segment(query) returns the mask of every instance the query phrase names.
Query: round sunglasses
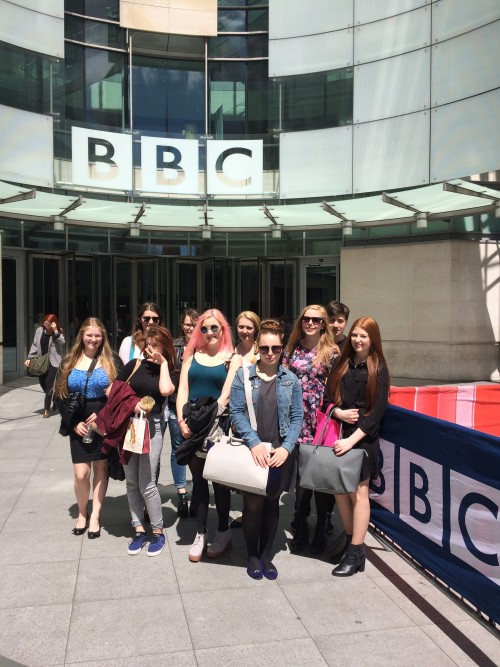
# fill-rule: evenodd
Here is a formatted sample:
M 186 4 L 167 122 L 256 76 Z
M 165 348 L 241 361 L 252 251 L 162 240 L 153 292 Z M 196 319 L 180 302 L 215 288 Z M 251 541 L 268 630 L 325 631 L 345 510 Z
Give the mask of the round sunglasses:
M 219 332 L 221 328 L 217 325 L 212 325 L 209 327 L 205 326 L 201 326 L 200 328 L 200 332 L 204 335 L 210 332 L 210 333 L 215 334 Z

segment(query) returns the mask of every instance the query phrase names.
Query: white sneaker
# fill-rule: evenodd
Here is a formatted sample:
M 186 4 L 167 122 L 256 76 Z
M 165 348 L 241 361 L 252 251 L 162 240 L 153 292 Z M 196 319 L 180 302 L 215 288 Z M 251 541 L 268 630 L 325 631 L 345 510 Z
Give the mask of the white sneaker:
M 214 558 L 221 556 L 225 551 L 231 548 L 232 544 L 232 539 L 231 530 L 227 529 L 226 531 L 222 532 L 217 532 L 213 541 L 207 550 L 207 556 Z
M 197 533 L 194 541 L 190 549 L 189 554 L 189 560 L 192 562 L 199 562 L 205 549 L 207 545 L 207 541 L 208 537 L 207 532 L 203 533 Z

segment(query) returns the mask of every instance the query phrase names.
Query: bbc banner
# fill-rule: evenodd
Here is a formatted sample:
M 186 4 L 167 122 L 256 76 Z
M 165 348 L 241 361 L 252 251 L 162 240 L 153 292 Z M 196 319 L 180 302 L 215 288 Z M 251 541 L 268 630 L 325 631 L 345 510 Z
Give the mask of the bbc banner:
M 500 539 L 500 438 L 394 406 L 389 405 L 380 432 L 381 454 L 381 473 L 371 484 L 372 522 L 415 558 L 418 562 L 496 622 L 500 622 L 500 565 L 499 561 Z

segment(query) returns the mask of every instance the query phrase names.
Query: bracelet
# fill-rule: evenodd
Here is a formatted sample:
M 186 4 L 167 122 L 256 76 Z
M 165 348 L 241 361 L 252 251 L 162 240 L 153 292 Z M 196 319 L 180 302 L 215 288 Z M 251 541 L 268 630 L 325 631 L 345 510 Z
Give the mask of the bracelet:
M 178 423 L 179 425 L 185 422 L 185 419 L 180 419 L 182 420 L 178 420 Z

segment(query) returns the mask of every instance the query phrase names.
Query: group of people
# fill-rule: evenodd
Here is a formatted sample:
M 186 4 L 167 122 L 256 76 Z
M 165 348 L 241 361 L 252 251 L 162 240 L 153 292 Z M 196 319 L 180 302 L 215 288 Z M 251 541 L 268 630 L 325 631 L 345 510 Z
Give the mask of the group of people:
M 122 341 L 117 360 L 108 343 L 105 328 L 97 318 L 86 319 L 69 354 L 62 360 L 63 333 L 55 315 L 45 316 L 43 326 L 37 332 L 29 356 L 56 348 L 59 358 L 52 352 L 49 373 L 42 386 L 46 391 L 44 417 L 54 396 L 58 399 L 62 415 L 61 433 L 69 435 L 74 472 L 78 516 L 72 533 L 94 539 L 100 536 L 100 512 L 106 492 L 109 433 L 102 426 L 109 423 L 108 411 L 126 421 L 140 409 L 148 415 L 150 443 L 149 454 L 130 454 L 123 460 L 133 534 L 127 553 L 135 556 L 147 545 L 148 556 L 160 555 L 165 545 L 161 500 L 157 485 L 163 438 L 167 425 L 170 431 L 172 476 L 178 495 L 177 510 L 179 517 L 196 517 L 196 532 L 188 560 L 198 563 L 205 554 L 215 559 L 231 547 L 230 509 L 232 492 L 227 486 L 212 484 L 218 523 L 214 539 L 208 540 L 209 483 L 203 476 L 208 447 L 230 428 L 249 447 L 254 464 L 269 469 L 274 483 L 266 496 L 243 492 L 242 528 L 248 555 L 247 574 L 254 579 L 274 579 L 279 575 L 271 557 L 279 519 L 280 495 L 285 491 L 297 492 L 290 550 L 296 553 L 308 547 L 312 554 L 325 551 L 335 502 L 345 531 L 345 546 L 332 557 L 334 576 L 348 576 L 365 569 L 364 541 L 370 519 L 369 480 L 378 474 L 379 452 L 378 432 L 388 399 L 389 377 L 377 322 L 369 316 L 357 319 L 346 336 L 349 308 L 336 300 L 324 307 L 313 303 L 302 310 L 286 342 L 282 322 L 272 319 L 261 320 L 253 311 L 242 311 L 235 321 L 239 341 L 235 346 L 230 325 L 219 309 L 209 309 L 200 315 L 194 308 L 183 312 L 180 322 L 181 337 L 173 341 L 157 304 L 147 303 L 141 306 L 133 333 Z M 331 415 L 342 424 L 341 436 L 334 444 L 334 454 L 341 457 L 354 447 L 364 451 L 358 486 L 353 493 L 328 494 L 302 488 L 296 472 L 301 445 L 313 443 L 318 409 L 324 411 L 332 404 Z M 86 397 L 82 404 L 68 415 L 65 406 L 75 391 Z M 317 516 L 313 538 L 310 542 L 308 520 L 314 495 Z M 211 413 L 200 429 L 195 408 L 201 403 Z M 190 504 L 186 488 L 186 464 L 193 480 Z M 92 513 L 88 514 L 92 471 L 93 494 Z M 255 412 L 256 426 L 249 413 L 249 395 Z M 145 530 L 149 521 L 151 534 Z

